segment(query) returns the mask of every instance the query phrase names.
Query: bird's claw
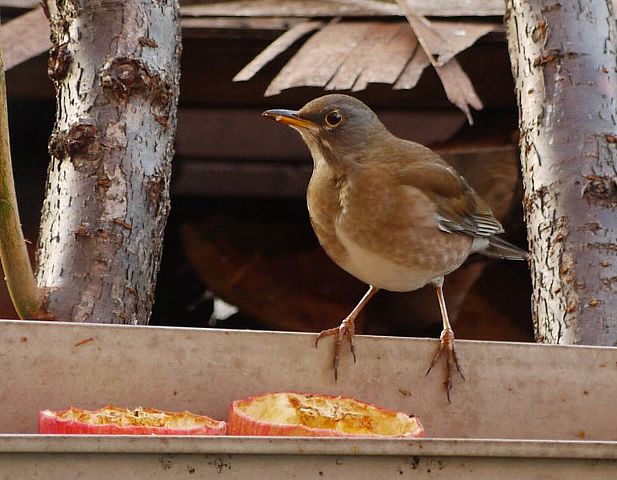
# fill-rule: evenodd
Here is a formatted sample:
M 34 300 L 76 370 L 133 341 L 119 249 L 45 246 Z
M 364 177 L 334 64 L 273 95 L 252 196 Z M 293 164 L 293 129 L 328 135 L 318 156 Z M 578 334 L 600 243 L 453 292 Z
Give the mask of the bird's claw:
M 433 357 L 429 367 L 426 373 L 428 375 L 443 352 L 446 351 L 446 357 L 447 361 L 446 366 L 446 380 L 444 384 L 446 391 L 448 402 L 450 404 L 450 392 L 452 389 L 452 367 L 455 366 L 457 371 L 463 380 L 466 381 L 459 364 L 454 346 L 454 332 L 450 329 L 444 329 L 441 334 L 439 348 Z
M 353 342 L 353 338 L 355 333 L 354 321 L 346 317 L 341 323 L 339 327 L 337 327 L 321 331 L 315 341 L 315 347 L 317 347 L 319 342 L 323 337 L 330 336 L 335 336 L 335 344 L 333 364 L 335 381 L 338 379 L 338 371 L 340 352 L 342 346 L 343 338 L 346 337 L 349 343 L 350 349 L 355 364 L 356 360 L 355 346 Z

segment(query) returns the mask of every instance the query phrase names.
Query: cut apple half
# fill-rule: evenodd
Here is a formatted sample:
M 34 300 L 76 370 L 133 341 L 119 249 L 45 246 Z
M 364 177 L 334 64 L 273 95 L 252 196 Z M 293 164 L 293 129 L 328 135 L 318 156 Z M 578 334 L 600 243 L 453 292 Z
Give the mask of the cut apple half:
M 313 436 L 336 437 L 424 437 L 424 430 L 418 418 L 412 415 L 393 411 L 347 397 L 293 393 L 270 393 L 265 395 L 234 401 L 230 407 L 227 425 L 227 435 L 268 436 Z
M 85 410 L 73 407 L 66 410 L 58 411 L 44 410 L 39 412 L 38 419 L 38 428 L 40 434 L 100 434 L 123 435 L 224 435 L 226 431 L 226 423 L 201 415 L 197 415 L 186 411 L 182 412 L 170 412 L 147 408 L 135 408 L 131 409 L 115 407 L 110 405 L 97 410 Z

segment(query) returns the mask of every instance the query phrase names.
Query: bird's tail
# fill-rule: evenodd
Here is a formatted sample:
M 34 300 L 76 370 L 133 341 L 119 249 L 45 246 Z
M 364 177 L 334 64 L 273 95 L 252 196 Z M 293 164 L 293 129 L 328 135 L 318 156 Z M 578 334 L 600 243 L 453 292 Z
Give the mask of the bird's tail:
M 488 257 L 511 260 L 526 260 L 529 258 L 529 254 L 525 251 L 515 246 L 504 240 L 494 236 L 489 238 L 489 244 L 487 248 L 477 252 Z

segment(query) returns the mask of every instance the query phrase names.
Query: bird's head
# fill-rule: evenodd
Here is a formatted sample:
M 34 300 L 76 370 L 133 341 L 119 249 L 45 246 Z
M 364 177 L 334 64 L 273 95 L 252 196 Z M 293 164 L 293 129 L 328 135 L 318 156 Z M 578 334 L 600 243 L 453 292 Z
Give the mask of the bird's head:
M 314 99 L 297 111 L 280 109 L 267 110 L 262 115 L 293 128 L 299 132 L 310 150 L 314 159 L 322 155 L 329 164 L 337 164 L 361 161 L 363 149 L 375 135 L 383 135 L 387 131 L 374 112 L 361 101 L 350 96 L 339 94 L 331 94 Z

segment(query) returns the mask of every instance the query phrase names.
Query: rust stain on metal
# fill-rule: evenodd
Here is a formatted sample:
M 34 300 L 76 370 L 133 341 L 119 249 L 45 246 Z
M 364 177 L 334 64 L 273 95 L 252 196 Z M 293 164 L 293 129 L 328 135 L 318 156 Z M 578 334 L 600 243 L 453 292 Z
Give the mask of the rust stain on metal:
M 167 471 L 171 469 L 173 466 L 173 462 L 171 459 L 165 458 L 161 458 L 159 461 L 163 470 L 163 471 Z
M 94 341 L 94 338 L 92 337 L 88 337 L 90 338 L 83 339 L 80 341 L 74 344 L 74 347 L 78 347 Z
M 595 307 L 599 305 L 601 303 L 599 299 L 593 298 L 588 303 L 590 307 Z
M 607 142 L 608 143 L 612 144 L 617 143 L 617 137 L 611 134 L 607 134 L 605 137 Z
M 209 461 L 208 464 L 216 468 L 217 472 L 222 473 L 224 469 L 229 470 L 231 469 L 231 464 L 222 457 L 215 457 L 217 458 L 213 461 Z M 228 456 L 229 458 L 230 460 L 230 456 Z

